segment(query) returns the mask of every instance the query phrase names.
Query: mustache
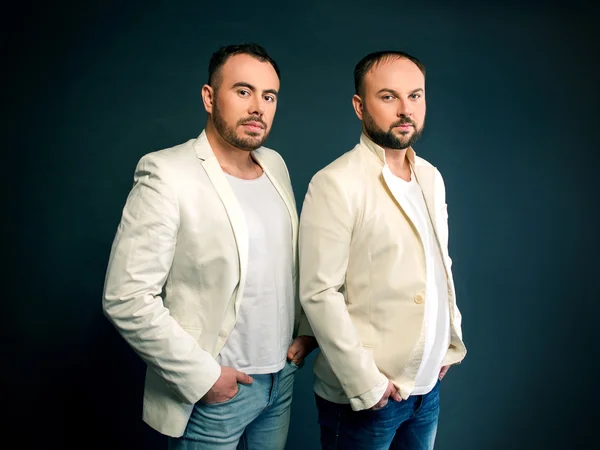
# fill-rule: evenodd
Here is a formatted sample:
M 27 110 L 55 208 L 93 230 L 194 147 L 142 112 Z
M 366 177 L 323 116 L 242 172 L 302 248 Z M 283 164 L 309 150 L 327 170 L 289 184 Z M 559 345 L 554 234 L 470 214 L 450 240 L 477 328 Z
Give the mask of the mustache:
M 416 125 L 412 120 L 407 117 L 404 117 L 397 121 L 392 124 L 391 123 L 390 129 L 402 125 L 408 124 L 412 125 L 416 130 Z
M 243 125 L 252 122 L 256 122 L 261 124 L 264 129 L 268 128 L 267 127 L 266 123 L 263 121 L 261 117 L 255 116 L 251 116 L 249 117 L 238 121 L 238 125 Z

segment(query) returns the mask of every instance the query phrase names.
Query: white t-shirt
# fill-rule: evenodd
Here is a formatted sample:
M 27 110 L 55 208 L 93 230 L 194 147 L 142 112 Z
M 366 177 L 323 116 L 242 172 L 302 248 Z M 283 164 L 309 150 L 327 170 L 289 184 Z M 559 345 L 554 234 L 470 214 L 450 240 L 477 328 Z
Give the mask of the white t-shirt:
M 425 341 L 423 358 L 415 379 L 415 387 L 411 395 L 422 395 L 431 391 L 437 382 L 442 361 L 447 352 L 450 341 L 450 325 L 447 284 L 444 266 L 422 191 L 413 174 L 409 183 L 394 175 L 390 172 L 390 188 L 395 197 L 405 197 L 411 209 L 409 216 L 414 218 L 416 227 L 424 243 L 426 260 L 427 275 L 424 317 Z
M 284 367 L 287 357 L 287 351 L 292 339 L 294 319 L 293 276 L 293 254 L 292 229 L 289 212 L 283 200 L 265 173 L 255 180 L 245 180 L 225 174 L 243 211 L 248 231 L 249 248 L 248 257 L 248 269 L 244 292 L 235 325 L 225 345 L 216 359 L 220 365 L 232 367 L 249 374 L 275 373 Z

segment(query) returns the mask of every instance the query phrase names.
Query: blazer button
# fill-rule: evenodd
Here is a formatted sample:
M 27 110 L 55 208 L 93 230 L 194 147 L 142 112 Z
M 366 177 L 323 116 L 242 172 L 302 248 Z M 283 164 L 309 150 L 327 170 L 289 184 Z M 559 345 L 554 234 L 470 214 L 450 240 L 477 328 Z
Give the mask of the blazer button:
M 219 332 L 219 336 L 222 338 L 226 338 L 227 336 L 227 331 L 224 329 L 223 329 Z
M 424 296 L 421 294 L 417 294 L 414 298 L 415 303 L 420 304 L 422 304 L 424 300 Z

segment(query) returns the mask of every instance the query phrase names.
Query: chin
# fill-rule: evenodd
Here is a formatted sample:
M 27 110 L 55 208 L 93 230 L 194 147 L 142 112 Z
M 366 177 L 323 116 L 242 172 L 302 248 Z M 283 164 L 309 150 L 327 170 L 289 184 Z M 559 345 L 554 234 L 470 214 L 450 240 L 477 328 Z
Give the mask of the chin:
M 242 139 L 250 145 L 259 147 L 263 141 L 264 140 L 260 137 L 254 136 L 246 136 Z
M 247 139 L 261 140 L 264 133 L 260 132 L 245 131 L 241 137 L 240 135 L 240 138 Z

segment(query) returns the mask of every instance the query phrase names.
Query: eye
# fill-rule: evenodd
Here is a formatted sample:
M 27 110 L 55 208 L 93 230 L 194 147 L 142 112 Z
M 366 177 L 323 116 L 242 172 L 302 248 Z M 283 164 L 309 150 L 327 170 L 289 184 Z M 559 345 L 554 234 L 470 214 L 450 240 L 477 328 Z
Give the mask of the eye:
M 408 97 L 410 98 L 414 100 L 415 100 L 421 97 L 423 95 L 419 93 L 415 93 L 413 94 L 412 94 Z
M 243 96 L 247 96 L 250 95 L 250 91 L 249 91 L 246 89 L 241 89 L 238 91 L 239 95 Z
M 264 99 L 268 102 L 275 102 L 276 99 L 275 96 L 271 95 L 268 95 L 264 96 Z
M 395 97 L 392 95 L 388 95 L 390 94 L 386 95 L 385 95 L 380 98 L 384 101 L 386 101 L 388 102 L 394 99 Z

